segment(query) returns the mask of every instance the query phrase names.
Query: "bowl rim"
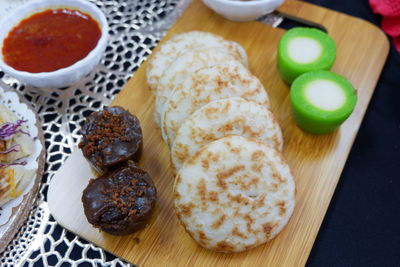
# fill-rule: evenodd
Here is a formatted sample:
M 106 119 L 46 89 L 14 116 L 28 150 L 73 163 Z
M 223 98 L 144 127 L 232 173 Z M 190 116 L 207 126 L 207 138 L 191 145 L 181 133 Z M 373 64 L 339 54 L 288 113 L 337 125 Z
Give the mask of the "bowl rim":
M 37 79 L 42 78 L 51 79 L 74 71 L 77 69 L 83 68 L 87 64 L 94 60 L 97 54 L 102 52 L 102 48 L 107 45 L 109 27 L 104 13 L 95 5 L 88 1 L 80 0 L 48 0 L 46 1 L 40 0 L 32 1 L 16 9 L 5 17 L 0 22 L 0 27 L 9 19 L 19 13 L 23 13 L 22 17 L 8 29 L 6 34 L 0 39 L 0 69 L 7 73 L 11 76 L 17 78 L 22 76 L 28 79 Z M 60 7 L 82 9 L 82 7 L 87 8 L 83 12 L 88 13 L 94 20 L 98 22 L 101 31 L 101 35 L 95 47 L 83 58 L 71 65 L 54 71 L 34 73 L 30 72 L 17 70 L 7 64 L 3 59 L 3 55 L 2 51 L 4 39 L 8 36 L 9 32 L 22 20 L 38 12 L 52 8 L 53 7 Z M 36 6 L 41 4 L 41 7 Z
M 279 2 L 281 2 L 281 4 L 286 0 L 250 0 L 246 1 L 236 0 L 205 0 L 203 1 L 212 2 L 217 2 L 228 5 L 238 7 L 253 7 L 257 6 L 261 4 Z

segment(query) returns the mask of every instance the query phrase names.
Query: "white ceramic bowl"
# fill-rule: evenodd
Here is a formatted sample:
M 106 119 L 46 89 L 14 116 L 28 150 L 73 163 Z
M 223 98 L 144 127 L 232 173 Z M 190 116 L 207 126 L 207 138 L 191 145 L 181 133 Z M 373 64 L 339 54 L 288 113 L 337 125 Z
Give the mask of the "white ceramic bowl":
M 202 0 L 206 5 L 217 13 L 230 20 L 237 21 L 249 21 L 254 20 L 264 15 L 272 12 L 286 0 L 249 0 L 245 1 L 235 0 Z
M 41 0 L 26 3 L 22 7 L 15 10 L 0 22 L 0 69 L 9 75 L 26 84 L 44 88 L 57 87 L 63 87 L 71 84 L 77 81 L 81 78 L 89 73 L 99 62 L 107 46 L 108 34 L 108 25 L 105 16 L 99 8 L 85 0 Z M 78 61 L 72 65 L 55 71 L 50 72 L 32 73 L 24 71 L 18 71 L 8 65 L 3 61 L 3 57 L 1 53 L 3 44 L 3 40 L 7 37 L 9 31 L 23 19 L 35 13 L 52 8 L 59 8 L 57 7 L 76 9 L 89 14 L 98 22 L 102 33 L 100 38 L 95 48 L 84 58 Z

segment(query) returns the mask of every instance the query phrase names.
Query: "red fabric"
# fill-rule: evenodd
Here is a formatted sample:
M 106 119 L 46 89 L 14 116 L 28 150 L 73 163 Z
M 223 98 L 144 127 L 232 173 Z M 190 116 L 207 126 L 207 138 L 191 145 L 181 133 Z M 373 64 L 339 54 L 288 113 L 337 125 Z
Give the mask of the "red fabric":
M 369 0 L 370 5 L 374 13 L 382 15 L 382 20 L 381 25 L 383 30 L 389 35 L 393 37 L 394 44 L 397 50 L 400 52 L 400 0 Z

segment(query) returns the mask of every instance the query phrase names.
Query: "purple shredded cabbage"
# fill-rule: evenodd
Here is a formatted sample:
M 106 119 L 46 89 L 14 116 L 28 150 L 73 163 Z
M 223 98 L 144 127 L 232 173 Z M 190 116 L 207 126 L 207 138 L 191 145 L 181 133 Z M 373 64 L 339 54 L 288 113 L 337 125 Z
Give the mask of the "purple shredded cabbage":
M 21 128 L 22 124 L 28 122 L 25 120 L 17 120 L 15 123 L 9 122 L 0 125 L 0 141 L 7 140 L 11 139 L 15 134 L 19 133 L 26 134 L 30 136 L 30 134 L 22 130 Z M 2 162 L 0 164 L 0 168 L 4 168 L 10 166 L 20 165 L 23 166 L 27 164 L 27 161 L 23 161 L 19 162 L 15 161 L 13 162 L 8 162 L 10 163 Z M 0 155 L 8 154 L 9 153 L 16 152 L 20 151 L 17 149 L 21 146 L 18 144 L 16 144 L 4 151 L 0 151 Z
M 17 152 L 19 151 L 18 148 L 19 147 L 21 146 L 18 144 L 16 144 L 14 145 L 8 149 L 3 151 L 0 151 L 0 154 L 3 155 L 13 152 Z
M 30 134 L 23 131 L 19 128 L 23 125 L 22 124 L 28 122 L 25 120 L 18 120 L 14 123 L 10 122 L 5 123 L 0 126 L 0 140 L 7 140 L 17 133 Z
M 25 161 L 21 161 L 23 162 L 16 162 L 4 163 L 0 163 L 0 168 L 3 168 L 11 166 L 19 165 L 23 166 L 27 164 L 27 162 Z

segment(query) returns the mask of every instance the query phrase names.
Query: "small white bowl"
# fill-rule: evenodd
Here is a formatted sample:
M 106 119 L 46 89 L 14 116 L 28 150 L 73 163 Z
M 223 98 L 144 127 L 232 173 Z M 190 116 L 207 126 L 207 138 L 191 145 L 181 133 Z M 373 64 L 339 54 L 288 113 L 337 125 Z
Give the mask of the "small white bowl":
M 26 84 L 42 88 L 59 87 L 70 85 L 89 73 L 99 62 L 106 48 L 108 39 L 108 25 L 104 14 L 98 7 L 84 0 L 39 0 L 25 3 L 22 7 L 15 10 L 0 22 L 0 69 L 9 75 Z M 35 13 L 53 8 L 67 8 L 76 9 L 89 14 L 98 22 L 101 30 L 101 36 L 96 46 L 86 57 L 67 67 L 50 72 L 32 73 L 24 71 L 18 71 L 8 65 L 3 61 L 3 57 L 1 53 L 3 45 L 3 41 L 7 36 L 10 30 L 15 26 L 23 19 Z
M 278 7 L 283 4 L 284 0 L 249 0 L 245 1 L 235 0 L 202 0 L 206 5 L 217 13 L 230 20 L 237 21 L 249 21 L 254 20 L 264 15 L 272 12 Z

